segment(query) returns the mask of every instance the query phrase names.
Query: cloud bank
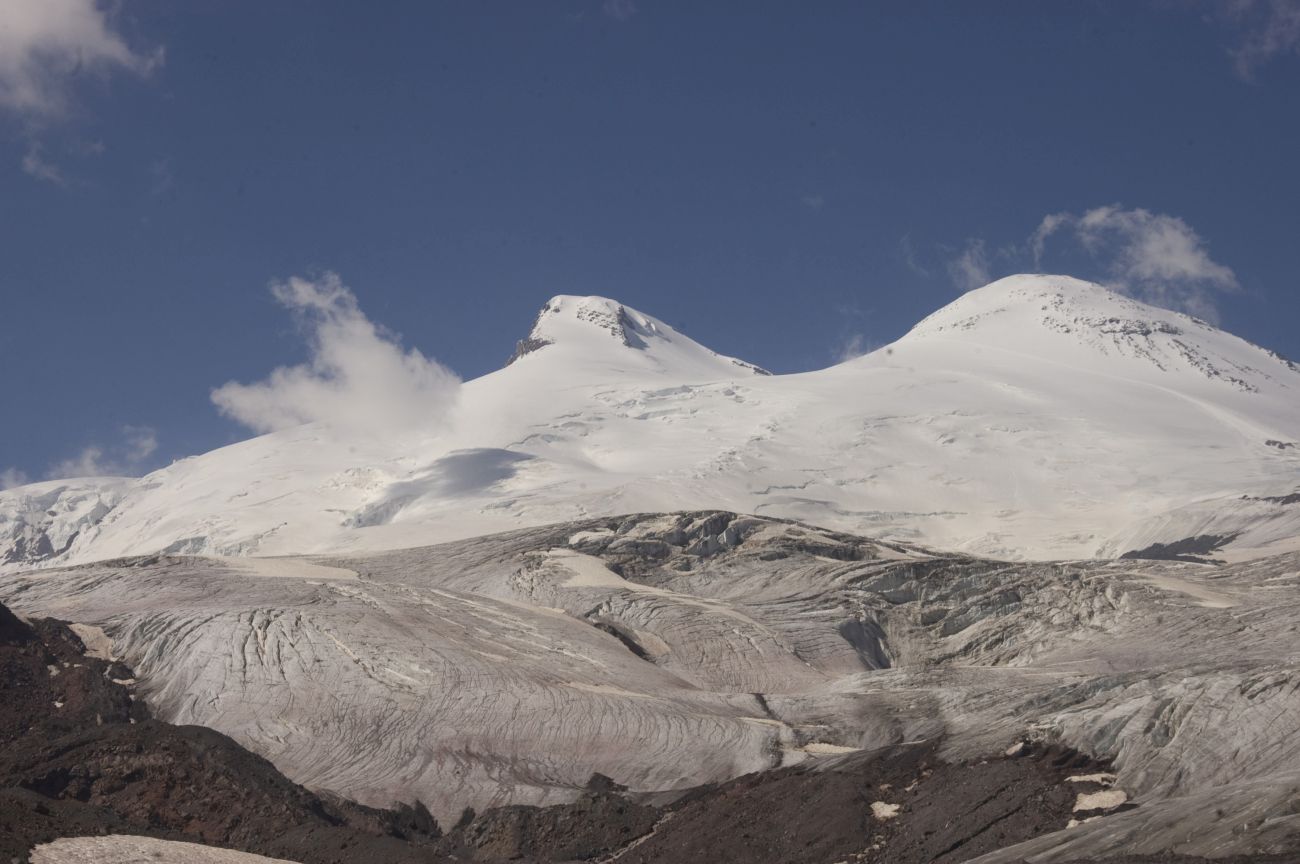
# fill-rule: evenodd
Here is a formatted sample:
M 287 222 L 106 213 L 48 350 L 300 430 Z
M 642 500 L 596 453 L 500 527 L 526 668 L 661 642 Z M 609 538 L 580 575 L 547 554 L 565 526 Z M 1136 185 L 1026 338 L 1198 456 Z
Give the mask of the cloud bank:
M 111 28 L 106 15 L 93 0 L 4 0 L 0 5 L 0 107 L 32 117 L 47 118 L 64 113 L 68 104 L 70 87 L 76 77 L 88 74 L 106 75 L 120 70 L 146 76 L 163 61 L 161 51 L 148 55 L 137 53 Z
M 1237 278 L 1231 269 L 1212 260 L 1200 235 L 1182 219 L 1138 208 L 1125 210 L 1117 204 L 1090 210 L 1078 215 L 1066 212 L 1050 214 L 1043 219 L 1028 241 L 1035 267 L 1040 266 L 1049 238 L 1059 236 L 1068 238 L 1101 263 L 1107 272 L 1109 285 L 1148 303 L 1185 312 L 1212 322 L 1218 319 L 1216 300 L 1219 295 L 1240 290 Z
M 265 380 L 250 385 L 231 381 L 211 392 L 211 399 L 222 414 L 257 432 L 268 432 L 314 422 L 346 434 L 385 435 L 441 427 L 457 395 L 461 380 L 450 370 L 415 349 L 404 350 L 397 336 L 369 320 L 360 309 L 356 296 L 331 272 L 316 280 L 295 277 L 271 286 L 272 296 L 294 316 L 306 338 L 310 352 L 308 363 L 275 369 Z

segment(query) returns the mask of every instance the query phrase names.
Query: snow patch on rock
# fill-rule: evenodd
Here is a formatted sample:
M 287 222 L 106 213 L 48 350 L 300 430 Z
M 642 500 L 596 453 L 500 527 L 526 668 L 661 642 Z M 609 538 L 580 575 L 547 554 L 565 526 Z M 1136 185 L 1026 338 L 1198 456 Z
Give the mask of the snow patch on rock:
M 63 838 L 34 847 L 31 854 L 32 864 L 142 864 L 146 862 L 153 864 L 293 864 L 285 860 L 184 842 L 168 841 L 145 837 L 126 835 L 111 835 L 90 837 Z

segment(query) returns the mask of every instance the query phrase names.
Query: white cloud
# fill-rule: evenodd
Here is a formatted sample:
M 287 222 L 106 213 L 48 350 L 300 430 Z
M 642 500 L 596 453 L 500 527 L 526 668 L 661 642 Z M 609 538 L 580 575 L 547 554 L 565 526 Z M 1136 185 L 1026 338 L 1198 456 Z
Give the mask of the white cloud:
M 0 470 L 0 491 L 5 490 L 28 484 L 29 480 L 28 476 L 22 471 L 14 467 L 11 467 Z
M 344 433 L 385 434 L 438 427 L 457 396 L 460 380 L 453 372 L 413 348 L 404 351 L 397 336 L 370 321 L 360 309 L 355 296 L 332 272 L 317 281 L 297 277 L 271 285 L 273 296 L 295 316 L 306 335 L 311 355 L 307 364 L 277 368 L 263 381 L 254 384 L 228 383 L 212 391 L 211 399 L 223 414 L 259 433 L 309 423 L 319 423 Z
M 1106 267 L 1111 285 L 1149 303 L 1185 312 L 1210 321 L 1217 321 L 1216 296 L 1220 293 L 1237 291 L 1239 286 L 1233 270 L 1211 259 L 1199 234 L 1182 219 L 1138 208 L 1127 210 L 1116 205 L 1091 209 L 1082 214 L 1056 213 L 1044 218 L 1029 240 L 1036 267 L 1041 263 L 1049 237 L 1065 234 Z
M 824 206 L 825 202 L 824 196 L 820 194 L 808 194 L 801 197 L 801 203 L 813 211 L 819 210 Z
M 146 426 L 123 425 L 120 430 L 121 440 L 110 446 L 95 444 L 89 445 L 73 456 L 52 464 L 46 474 L 46 479 L 57 479 L 102 476 L 136 476 L 142 472 L 148 459 L 156 451 L 158 444 L 155 430 Z
M 984 241 L 978 238 L 970 238 L 960 253 L 948 263 L 949 274 L 957 288 L 962 291 L 968 291 L 986 285 L 991 281 L 989 261 Z
M 21 162 L 22 171 L 35 179 L 54 183 L 61 186 L 66 185 L 67 181 L 60 168 L 44 159 L 42 145 L 34 140 L 29 146 Z
M 1290 53 L 1300 53 L 1300 0 L 1232 0 L 1220 8 L 1238 33 L 1238 42 L 1230 51 L 1237 74 L 1250 81 L 1259 67 L 1280 56 Z
M 625 21 L 631 18 L 637 11 L 637 7 L 634 0 L 604 0 L 602 7 L 603 13 L 608 16 L 617 20 Z
M 93 0 L 3 0 L 0 4 L 0 106 L 33 117 L 57 116 L 66 110 L 73 81 L 87 74 L 105 75 L 118 70 L 146 76 L 163 61 L 161 49 L 149 55 L 137 53 L 111 27 L 107 16 Z

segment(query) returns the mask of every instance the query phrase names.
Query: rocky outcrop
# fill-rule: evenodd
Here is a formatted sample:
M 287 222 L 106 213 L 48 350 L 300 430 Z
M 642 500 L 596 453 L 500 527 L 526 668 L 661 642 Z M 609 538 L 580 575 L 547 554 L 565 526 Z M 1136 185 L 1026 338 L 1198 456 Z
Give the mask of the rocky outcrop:
M 804 864 L 838 861 L 889 862 L 893 864 L 950 864 L 1064 827 L 1070 821 L 1079 790 L 1096 788 L 1095 781 L 1078 782 L 1080 776 L 1096 775 L 1097 765 L 1076 753 L 1024 745 L 1013 756 L 957 766 L 939 760 L 935 741 L 849 755 L 825 762 L 751 775 L 691 793 L 666 810 L 655 831 L 616 859 L 631 864 L 670 861 L 748 862 L 777 861 Z
M 1169 543 L 1156 543 L 1142 549 L 1130 551 L 1118 556 L 1122 559 L 1136 559 L 1182 561 L 1196 563 L 1224 563 L 1206 557 L 1233 540 L 1233 535 L 1198 535 Z
M 58 621 L 42 620 L 26 625 L 0 606 L 0 860 L 23 861 L 33 846 L 66 836 L 132 834 L 226 846 L 299 861 L 346 862 L 359 856 L 392 862 L 430 860 L 421 849 L 439 837 L 437 826 L 421 806 L 395 811 L 377 811 L 340 800 L 326 800 L 289 781 L 270 764 L 216 731 L 200 727 L 176 727 L 153 719 L 124 683 L 133 680 L 132 672 L 120 663 L 87 656 L 85 645 L 73 630 Z

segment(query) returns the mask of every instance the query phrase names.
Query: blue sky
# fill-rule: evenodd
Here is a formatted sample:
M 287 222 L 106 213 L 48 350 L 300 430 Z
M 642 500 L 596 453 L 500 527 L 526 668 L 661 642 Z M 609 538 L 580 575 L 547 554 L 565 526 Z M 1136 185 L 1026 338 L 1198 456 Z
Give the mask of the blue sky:
M 304 360 L 308 347 L 267 286 L 275 280 L 337 272 L 369 317 L 468 379 L 499 367 L 549 295 L 601 293 L 658 316 L 714 348 L 781 372 L 818 368 L 889 341 L 981 279 L 1032 269 L 1107 280 L 1139 296 L 1216 317 L 1225 328 L 1290 356 L 1300 355 L 1300 55 L 1300 2 L 1061 2 L 699 3 L 650 0 L 362 3 L 11 0 L 0 8 L 0 355 L 6 377 L 0 460 L 4 482 L 91 471 L 139 472 L 252 434 L 213 407 L 211 390 Z

